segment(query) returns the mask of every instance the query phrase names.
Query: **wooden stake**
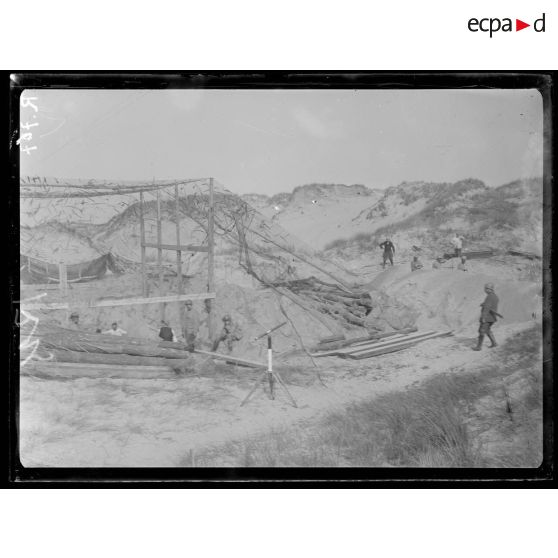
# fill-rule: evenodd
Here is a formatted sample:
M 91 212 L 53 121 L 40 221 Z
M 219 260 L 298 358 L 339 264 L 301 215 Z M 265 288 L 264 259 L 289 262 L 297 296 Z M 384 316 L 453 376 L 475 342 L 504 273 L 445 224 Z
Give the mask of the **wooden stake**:
M 207 287 L 208 292 L 214 292 L 214 211 L 214 182 L 213 178 L 209 178 L 209 201 L 208 224 L 208 289 Z M 215 336 L 215 324 L 213 303 L 210 302 L 208 317 L 208 329 L 209 339 L 213 340 Z
M 146 267 L 146 258 L 145 235 L 145 228 L 143 208 L 144 204 L 144 199 L 143 190 L 140 193 L 140 226 L 141 248 L 141 262 L 142 284 L 142 296 L 147 298 L 148 294 L 147 284 Z
M 181 247 L 180 234 L 180 216 L 179 193 L 179 188 L 177 184 L 175 187 L 175 204 L 176 236 L 176 240 L 177 246 Z M 182 294 L 183 290 L 182 281 L 182 254 L 181 250 L 177 250 L 176 254 L 177 262 L 177 280 L 178 294 Z
M 158 287 L 159 296 L 163 297 L 164 270 L 162 264 L 162 248 L 160 247 L 162 243 L 162 233 L 161 210 L 160 190 L 157 188 L 157 239 L 158 249 L 157 260 L 157 264 L 159 271 L 159 289 Z M 165 307 L 164 303 L 160 303 L 160 319 L 164 321 L 165 313 Z
M 177 184 L 175 187 L 175 210 L 176 232 L 176 243 L 179 248 L 180 246 L 180 217 L 179 194 L 179 188 Z M 181 250 L 177 250 L 176 253 L 177 277 L 177 287 L 179 295 L 183 293 L 182 274 L 182 254 Z M 182 305 L 179 301 L 176 306 L 180 329 L 183 327 L 182 309 Z
M 67 281 L 67 267 L 63 262 L 59 262 L 59 285 L 60 293 L 62 297 L 66 297 L 67 293 L 68 286 Z

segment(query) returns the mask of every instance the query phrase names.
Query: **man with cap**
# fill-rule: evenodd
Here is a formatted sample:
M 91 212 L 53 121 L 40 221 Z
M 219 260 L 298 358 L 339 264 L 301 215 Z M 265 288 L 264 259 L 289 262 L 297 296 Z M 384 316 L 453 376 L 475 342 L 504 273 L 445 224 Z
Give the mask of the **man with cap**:
M 478 332 L 479 334 L 477 346 L 472 349 L 476 351 L 481 350 L 485 334 L 490 339 L 491 343 L 490 348 L 498 346 L 491 330 L 492 325 L 497 321 L 497 317 L 503 317 L 497 312 L 499 300 L 494 291 L 494 285 L 491 283 L 486 283 L 484 289 L 487 296 L 481 306 L 480 326 Z
M 232 352 L 234 342 L 240 340 L 242 337 L 242 333 L 240 327 L 236 324 L 234 324 L 230 315 L 226 314 L 222 319 L 223 323 L 223 327 L 220 333 L 213 343 L 212 351 L 216 352 L 221 342 L 224 342 L 227 348 L 229 353 Z

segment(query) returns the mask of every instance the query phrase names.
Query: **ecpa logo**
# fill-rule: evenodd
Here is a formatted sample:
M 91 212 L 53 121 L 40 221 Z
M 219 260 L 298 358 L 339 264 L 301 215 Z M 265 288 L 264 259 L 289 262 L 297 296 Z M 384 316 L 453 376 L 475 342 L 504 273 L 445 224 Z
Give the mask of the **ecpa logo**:
M 472 32 L 488 32 L 491 39 L 495 32 L 514 32 L 512 18 L 484 18 L 480 19 L 476 18 L 471 18 L 468 22 L 468 29 Z M 535 32 L 545 32 L 545 12 L 542 16 L 534 21 L 532 27 Z M 532 26 L 530 24 L 516 18 L 515 21 L 515 31 L 517 32 Z

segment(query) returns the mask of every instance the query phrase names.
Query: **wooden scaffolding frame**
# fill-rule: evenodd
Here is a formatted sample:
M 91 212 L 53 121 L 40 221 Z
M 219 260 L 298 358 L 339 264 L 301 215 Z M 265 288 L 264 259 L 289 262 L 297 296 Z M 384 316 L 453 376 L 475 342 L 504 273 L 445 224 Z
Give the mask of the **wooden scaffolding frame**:
M 67 271 L 64 261 L 59 263 L 59 293 L 66 302 L 56 303 L 34 302 L 22 302 L 22 306 L 27 310 L 69 310 L 75 308 L 90 308 L 150 304 L 159 303 L 162 315 L 165 303 L 174 302 L 178 305 L 178 315 L 181 316 L 181 304 L 187 300 L 204 300 L 208 313 L 208 332 L 211 340 L 215 334 L 215 324 L 213 302 L 215 298 L 214 257 L 214 178 L 209 179 L 207 246 L 181 245 L 180 230 L 180 205 L 179 186 L 198 181 L 189 179 L 174 181 L 164 184 L 144 184 L 128 187 L 124 193 L 135 193 L 139 191 L 140 197 L 139 213 L 140 217 L 142 297 L 116 299 L 84 300 L 77 302 L 69 302 Z M 183 294 L 182 271 L 182 252 L 206 252 L 208 256 L 208 270 L 207 291 L 202 293 Z M 160 189 L 174 187 L 176 230 L 176 244 L 162 244 L 162 227 Z M 157 191 L 157 239 L 155 243 L 146 241 L 144 210 L 144 192 L 153 190 Z M 162 291 L 164 274 L 162 259 L 163 250 L 176 251 L 176 264 L 178 293 L 164 296 Z M 159 296 L 148 296 L 146 256 L 146 248 L 157 248 L 157 265 L 159 273 Z M 123 191 L 117 184 L 101 182 L 83 185 L 56 182 L 52 187 L 83 188 L 101 188 L 109 190 L 100 194 L 90 193 L 86 195 L 113 195 Z M 64 197 L 54 194 L 49 194 L 48 197 Z M 30 262 L 28 257 L 28 267 Z
M 176 230 L 176 244 L 163 244 L 162 239 L 162 225 L 160 188 L 157 188 L 157 242 L 147 242 L 145 232 L 144 205 L 144 193 L 140 190 L 140 217 L 142 292 L 143 296 L 148 300 L 146 261 L 146 248 L 157 248 L 157 265 L 159 273 L 159 296 L 153 298 L 161 299 L 166 298 L 163 293 L 164 269 L 162 262 L 162 254 L 164 250 L 176 252 L 176 266 L 178 295 L 177 299 L 179 317 L 181 313 L 181 301 L 192 299 L 201 299 L 199 294 L 189 296 L 183 294 L 182 257 L 182 252 L 206 252 L 208 256 L 208 272 L 206 305 L 208 313 L 208 328 L 209 338 L 213 339 L 215 332 L 214 310 L 212 301 L 215 297 L 214 262 L 214 178 L 209 178 L 208 212 L 207 245 L 182 245 L 180 235 L 180 206 L 179 183 L 174 184 L 174 194 Z M 164 302 L 160 302 L 160 308 L 161 320 L 164 316 Z

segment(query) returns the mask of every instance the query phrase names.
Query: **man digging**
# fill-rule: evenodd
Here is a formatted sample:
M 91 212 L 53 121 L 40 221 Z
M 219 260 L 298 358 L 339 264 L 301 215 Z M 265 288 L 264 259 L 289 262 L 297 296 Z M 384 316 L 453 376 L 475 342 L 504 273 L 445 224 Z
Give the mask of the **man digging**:
M 491 343 L 490 348 L 498 346 L 491 330 L 492 325 L 497 321 L 497 317 L 503 318 L 497 311 L 499 300 L 494 291 L 494 285 L 491 283 L 487 283 L 484 288 L 486 295 L 487 295 L 484 301 L 481 305 L 482 310 L 481 311 L 478 342 L 476 347 L 473 348 L 476 352 L 481 350 L 485 334 L 490 339 Z

